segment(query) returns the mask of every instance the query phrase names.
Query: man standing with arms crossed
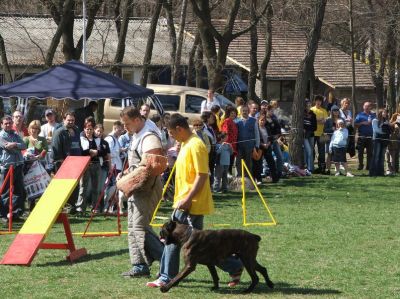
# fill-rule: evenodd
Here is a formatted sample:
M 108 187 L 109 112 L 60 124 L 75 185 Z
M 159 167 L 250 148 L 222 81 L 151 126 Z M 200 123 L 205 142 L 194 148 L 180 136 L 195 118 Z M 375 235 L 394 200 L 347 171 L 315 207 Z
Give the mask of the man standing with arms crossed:
M 141 277 L 150 275 L 150 271 L 149 267 L 154 260 L 160 260 L 163 250 L 163 245 L 150 226 L 152 216 L 162 195 L 162 183 L 159 175 L 149 177 L 151 186 L 151 190 L 141 190 L 136 191 L 128 199 L 128 241 L 130 260 L 132 265 L 132 269 L 121 274 L 125 277 Z M 120 115 L 121 121 L 126 129 L 132 136 L 128 151 L 129 168 L 123 172 L 126 174 L 133 170 L 140 162 L 145 153 L 149 154 L 162 155 L 162 149 L 161 140 L 157 133 L 151 130 L 147 123 L 145 118 L 141 115 L 139 109 L 132 107 L 128 107 L 123 109 Z
M 171 115 L 169 126 L 169 133 L 175 140 L 181 143 L 181 147 L 179 153 L 176 163 L 175 182 L 175 192 L 173 209 L 176 209 L 173 215 L 173 220 L 182 223 L 188 224 L 188 216 L 194 228 L 198 229 L 202 229 L 204 216 L 213 213 L 214 207 L 209 181 L 208 155 L 206 147 L 201 139 L 190 130 L 187 120 L 181 115 L 176 113 Z M 165 285 L 179 273 L 179 261 L 180 247 L 174 244 L 165 245 L 160 264 L 160 277 L 156 280 L 145 284 L 149 287 L 160 287 Z M 236 286 L 239 282 L 243 267 L 240 260 L 232 257 L 230 257 L 220 265 L 223 270 L 230 273 L 231 276 L 230 287 Z

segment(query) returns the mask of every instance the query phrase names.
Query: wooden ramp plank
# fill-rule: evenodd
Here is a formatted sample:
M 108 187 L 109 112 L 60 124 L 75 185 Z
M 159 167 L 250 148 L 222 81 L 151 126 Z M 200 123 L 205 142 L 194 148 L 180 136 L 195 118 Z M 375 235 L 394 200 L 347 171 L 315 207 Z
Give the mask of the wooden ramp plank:
M 65 204 L 79 182 L 75 179 L 66 180 L 68 179 L 53 179 L 38 202 L 19 232 L 19 234 L 42 234 L 47 235 L 62 209 Z
M 90 156 L 68 156 L 59 169 L 53 179 L 74 179 L 79 180 L 79 179 L 83 173 L 87 166 L 90 160 Z
M 31 263 L 38 250 L 40 245 L 44 239 L 46 235 L 36 234 L 18 234 L 11 245 L 0 263 L 2 264 L 17 265 L 24 265 L 29 266 Z

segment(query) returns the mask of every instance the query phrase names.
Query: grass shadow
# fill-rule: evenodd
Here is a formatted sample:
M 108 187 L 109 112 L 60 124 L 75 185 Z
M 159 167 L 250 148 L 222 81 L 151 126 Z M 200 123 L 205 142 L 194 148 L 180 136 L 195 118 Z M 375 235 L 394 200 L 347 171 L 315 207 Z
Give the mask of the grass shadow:
M 285 282 L 281 282 L 275 283 L 275 287 L 271 289 L 264 283 L 260 282 L 255 288 L 252 292 L 253 294 L 276 293 L 281 293 L 285 295 L 338 295 L 342 293 L 341 291 L 333 289 L 320 289 L 294 286 Z M 250 281 L 248 284 L 242 283 L 236 288 L 233 289 L 220 285 L 220 288 L 216 290 L 211 291 L 218 294 L 237 294 L 235 295 L 243 294 L 243 291 L 250 285 Z M 203 287 L 202 285 L 200 286 L 199 283 L 206 283 L 208 284 L 203 286 L 208 289 L 211 289 L 212 285 L 212 281 L 190 279 L 186 279 L 176 287 L 179 288 L 188 289 L 193 288 L 193 284 L 190 284 L 190 282 L 195 282 L 197 287 Z
M 99 260 L 120 255 L 127 254 L 129 251 L 128 247 L 127 249 L 122 249 L 111 251 L 102 252 L 94 254 L 88 254 L 75 262 L 74 263 L 74 264 L 78 264 L 85 263 L 90 261 Z M 56 267 L 60 266 L 64 266 L 71 265 L 71 262 L 70 262 L 66 260 L 59 260 L 61 261 L 53 262 L 49 262 L 41 264 L 36 265 L 37 267 L 41 267 L 56 266 Z

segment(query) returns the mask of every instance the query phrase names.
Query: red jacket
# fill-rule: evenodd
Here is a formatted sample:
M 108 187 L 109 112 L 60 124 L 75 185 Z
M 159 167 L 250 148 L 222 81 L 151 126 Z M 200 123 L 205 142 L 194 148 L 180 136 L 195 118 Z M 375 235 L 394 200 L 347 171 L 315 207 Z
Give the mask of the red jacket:
M 227 142 L 231 144 L 235 155 L 237 154 L 237 146 L 238 132 L 238 128 L 236 124 L 231 118 L 228 118 L 224 120 L 221 127 L 221 131 L 226 133 L 228 137 L 227 140 Z

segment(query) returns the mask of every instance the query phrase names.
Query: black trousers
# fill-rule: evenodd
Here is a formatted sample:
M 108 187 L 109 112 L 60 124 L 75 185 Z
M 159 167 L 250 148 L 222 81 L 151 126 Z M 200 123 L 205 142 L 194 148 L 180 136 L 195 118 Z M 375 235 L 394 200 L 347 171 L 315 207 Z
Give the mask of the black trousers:
M 372 136 L 358 136 L 357 143 L 358 158 L 359 166 L 360 169 L 364 167 L 364 151 L 366 150 L 367 155 L 366 160 L 366 169 L 369 170 L 370 164 L 372 158 L 373 150 L 373 145 Z

